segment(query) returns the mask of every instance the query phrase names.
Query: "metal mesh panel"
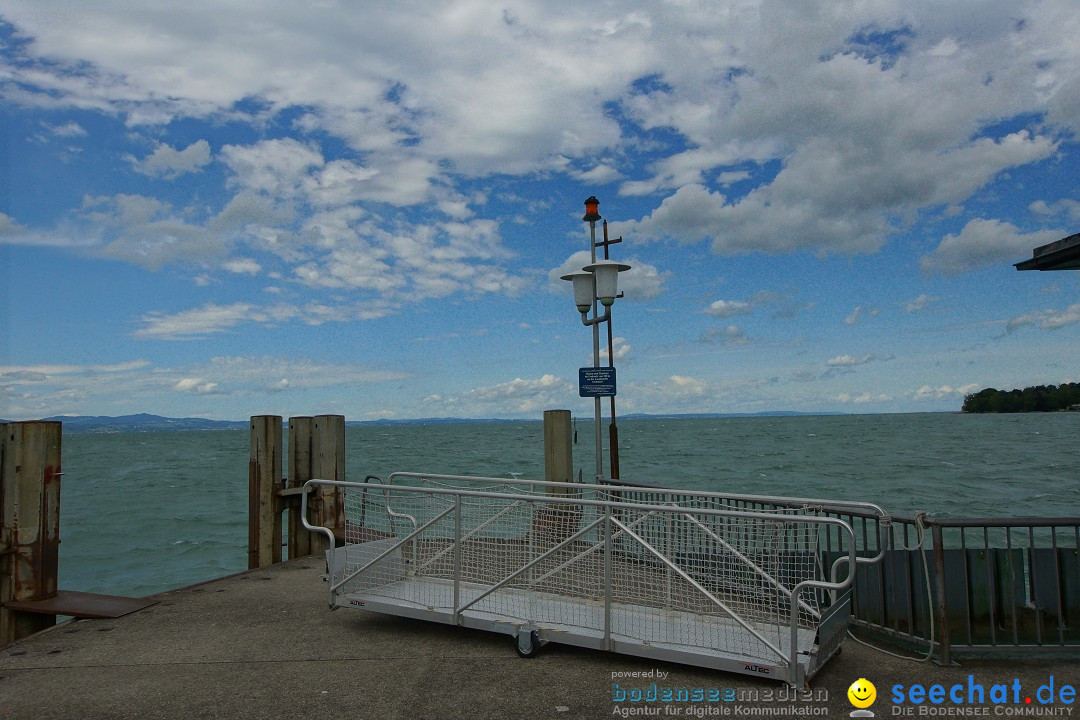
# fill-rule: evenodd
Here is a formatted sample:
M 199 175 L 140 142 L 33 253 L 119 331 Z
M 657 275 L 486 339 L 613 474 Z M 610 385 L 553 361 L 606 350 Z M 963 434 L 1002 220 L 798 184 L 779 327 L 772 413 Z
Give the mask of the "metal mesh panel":
M 612 496 L 603 488 L 588 485 L 575 495 L 554 496 L 519 485 L 468 486 L 492 494 L 484 497 L 456 494 L 444 483 L 425 483 L 450 493 L 425 492 L 422 487 L 374 486 L 346 489 L 346 539 L 343 594 L 395 603 L 402 606 L 567 631 L 622 641 L 727 653 L 782 664 L 789 653 L 791 590 L 800 581 L 818 578 L 817 525 L 812 514 L 788 508 L 780 517 L 761 514 L 715 515 L 672 504 L 657 510 L 626 503 L 593 505 L 580 500 L 608 501 Z M 820 614 L 814 592 L 801 594 L 798 625 L 812 635 Z M 658 495 L 639 498 L 639 505 L 663 502 Z

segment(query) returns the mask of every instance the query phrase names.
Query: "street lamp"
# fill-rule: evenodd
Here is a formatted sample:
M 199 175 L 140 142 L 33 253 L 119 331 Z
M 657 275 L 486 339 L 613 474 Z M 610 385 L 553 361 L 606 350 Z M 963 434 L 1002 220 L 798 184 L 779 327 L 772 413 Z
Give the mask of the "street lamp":
M 595 296 L 595 275 L 582 269 L 563 276 L 560 279 L 571 281 L 573 285 L 574 302 L 584 321 L 593 304 Z
M 599 200 L 591 195 L 585 202 L 586 213 L 582 220 L 590 224 L 590 244 L 591 262 L 580 270 L 569 273 L 561 278 L 573 283 L 574 302 L 580 314 L 583 325 L 592 327 L 593 343 L 593 369 L 600 369 L 599 336 L 599 324 L 607 322 L 609 366 L 612 370 L 612 380 L 610 390 L 594 394 L 596 476 L 597 482 L 603 478 L 603 454 L 601 416 L 601 396 L 611 397 L 611 433 L 612 477 L 618 477 L 617 430 L 615 424 L 615 412 L 613 372 L 613 347 L 611 320 L 611 307 L 619 296 L 617 283 L 618 273 L 629 270 L 631 266 L 608 259 L 608 246 L 620 242 L 621 238 L 607 240 L 607 223 L 604 221 L 604 240 L 598 244 L 596 240 L 596 222 L 602 219 L 598 211 Z M 605 259 L 597 261 L 596 247 L 603 247 Z M 606 308 L 603 316 L 598 313 L 598 302 Z M 590 308 L 593 314 L 589 318 Z
M 617 274 L 630 269 L 630 265 L 608 260 L 602 260 L 583 267 L 583 271 L 594 273 L 596 296 L 605 307 L 611 307 L 617 296 Z

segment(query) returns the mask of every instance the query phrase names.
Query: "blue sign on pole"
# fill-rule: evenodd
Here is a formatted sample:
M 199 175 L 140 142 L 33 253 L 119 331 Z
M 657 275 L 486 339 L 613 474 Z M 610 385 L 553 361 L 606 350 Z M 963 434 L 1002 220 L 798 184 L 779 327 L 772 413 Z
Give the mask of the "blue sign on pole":
M 611 397 L 616 395 L 616 372 L 614 367 L 587 367 L 579 369 L 579 397 Z

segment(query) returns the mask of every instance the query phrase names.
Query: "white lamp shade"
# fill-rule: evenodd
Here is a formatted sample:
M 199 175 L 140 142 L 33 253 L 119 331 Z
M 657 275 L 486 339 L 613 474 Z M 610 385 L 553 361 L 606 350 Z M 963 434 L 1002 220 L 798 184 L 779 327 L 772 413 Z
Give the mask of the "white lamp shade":
M 563 280 L 572 281 L 573 285 L 574 299 L 575 304 L 581 313 L 587 313 L 591 307 L 595 297 L 594 284 L 595 279 L 593 273 L 583 270 L 579 270 L 560 277 Z
M 596 295 L 604 306 L 612 306 L 617 295 L 617 277 L 619 272 L 629 270 L 631 266 L 629 265 L 609 260 L 602 260 L 586 266 L 582 269 L 595 275 Z

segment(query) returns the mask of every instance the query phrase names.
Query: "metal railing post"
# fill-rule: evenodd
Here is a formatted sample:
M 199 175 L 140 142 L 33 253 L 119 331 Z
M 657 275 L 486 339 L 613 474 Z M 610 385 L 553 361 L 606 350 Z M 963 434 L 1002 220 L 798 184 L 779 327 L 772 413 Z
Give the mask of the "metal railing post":
M 454 546 L 454 575 L 453 598 L 453 620 L 456 625 L 460 623 L 459 607 L 460 603 L 460 589 L 462 570 L 462 507 L 461 496 L 457 495 L 454 499 L 455 505 Z M 417 559 L 414 557 L 414 564 L 418 564 Z
M 605 605 L 604 610 L 604 637 L 606 650 L 613 650 L 613 645 L 611 634 L 611 611 L 613 591 L 612 552 L 612 531 L 613 527 L 612 518 L 612 508 L 609 503 L 606 507 L 606 518 L 604 524 L 605 542 L 604 564 Z
M 935 609 L 937 617 L 937 621 L 939 652 L 939 664 L 946 666 L 952 664 L 951 658 L 946 591 L 945 568 L 945 558 L 943 536 L 943 531 L 941 525 L 933 524 L 932 529 L 933 556 L 935 565 L 935 586 L 936 594 Z M 919 552 L 925 552 L 921 547 Z

